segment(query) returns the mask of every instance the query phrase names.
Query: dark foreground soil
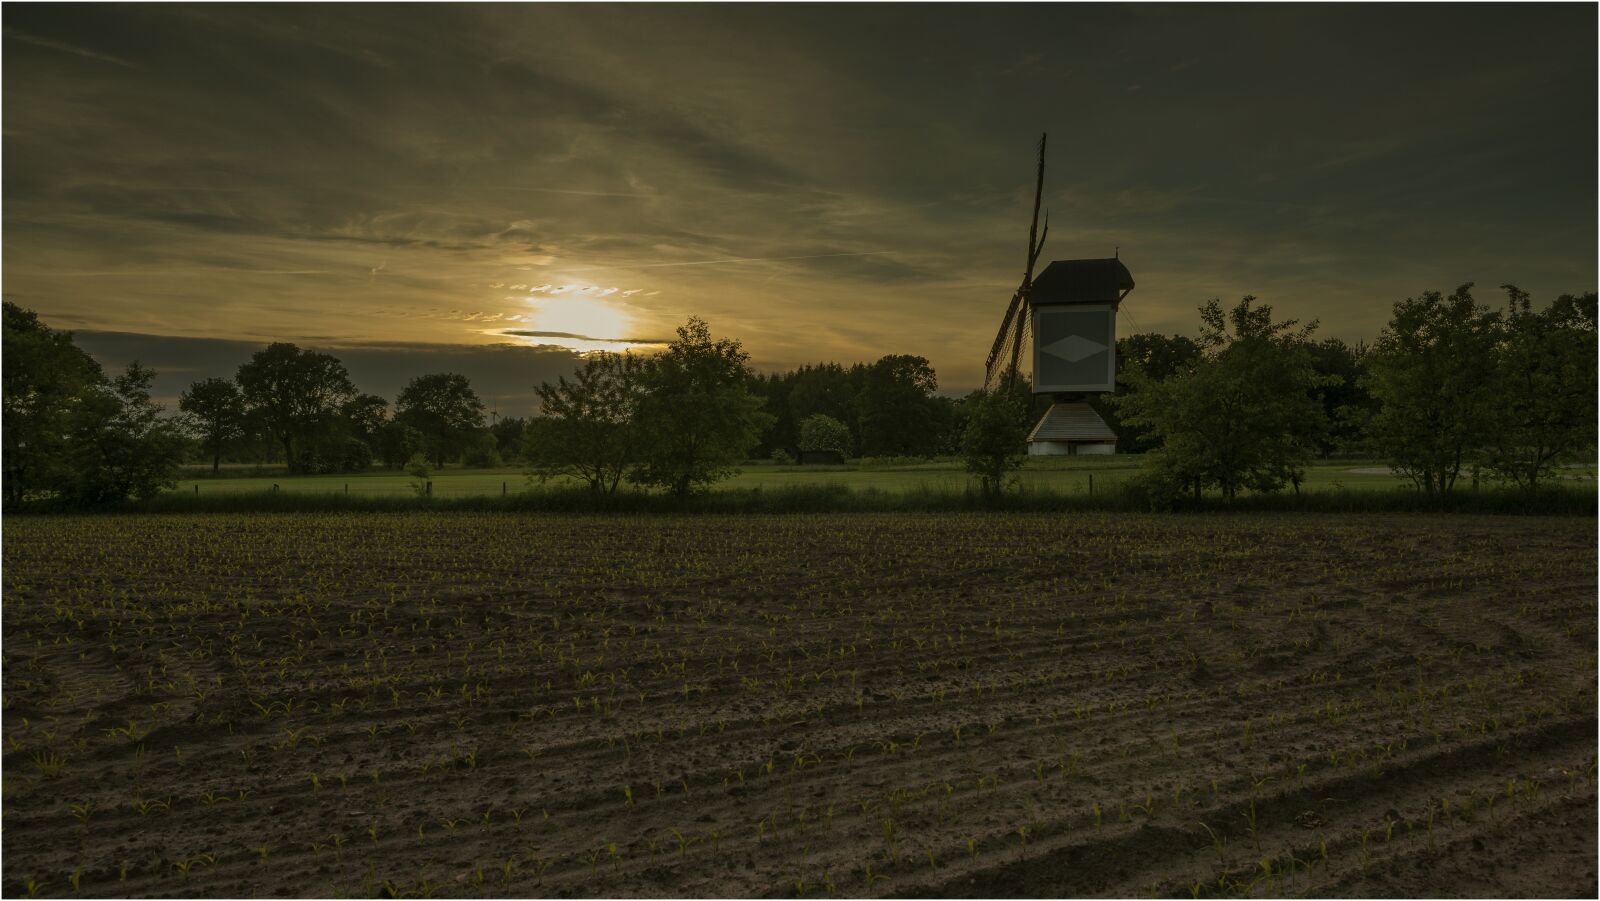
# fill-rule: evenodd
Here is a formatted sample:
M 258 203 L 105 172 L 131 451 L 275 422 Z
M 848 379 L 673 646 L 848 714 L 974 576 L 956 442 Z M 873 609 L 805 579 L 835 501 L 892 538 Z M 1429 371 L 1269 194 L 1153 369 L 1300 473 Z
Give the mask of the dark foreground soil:
M 1594 519 L 1425 517 L 937 515 L 554 517 L 415 514 L 17 518 L 4 522 L 4 894 L 52 896 L 1592 896 L 1596 894 L 1596 527 Z

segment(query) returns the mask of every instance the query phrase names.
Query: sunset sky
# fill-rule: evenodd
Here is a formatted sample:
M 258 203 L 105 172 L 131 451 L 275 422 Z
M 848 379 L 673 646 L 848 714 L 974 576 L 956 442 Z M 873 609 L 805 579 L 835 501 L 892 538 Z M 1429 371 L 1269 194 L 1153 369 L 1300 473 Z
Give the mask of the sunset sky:
M 574 351 L 660 341 L 690 314 L 743 341 L 758 369 L 912 352 L 929 358 L 952 393 L 981 383 L 983 358 L 1023 265 L 1036 139 L 1050 132 L 1047 259 L 1121 255 L 1137 280 L 1118 329 L 1195 333 L 1200 302 L 1255 294 L 1286 316 L 1322 320 L 1322 333 L 1354 340 L 1376 336 L 1396 299 L 1473 280 L 1486 301 L 1512 280 L 1541 299 L 1596 288 L 1596 6 L 1386 6 L 44 6 L 7 4 L 4 19 L 3 292 L 117 368 L 136 357 L 161 371 L 166 395 L 205 375 L 227 375 L 265 341 L 292 341 L 339 354 L 364 390 L 393 396 L 409 374 L 460 370 L 506 413 L 529 413 L 533 384 L 570 369 Z

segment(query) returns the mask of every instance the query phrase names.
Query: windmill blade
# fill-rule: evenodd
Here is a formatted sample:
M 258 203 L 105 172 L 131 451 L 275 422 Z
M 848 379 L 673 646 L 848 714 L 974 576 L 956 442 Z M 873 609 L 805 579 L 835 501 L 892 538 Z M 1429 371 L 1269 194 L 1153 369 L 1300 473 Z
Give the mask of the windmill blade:
M 1021 374 L 1021 348 L 1031 334 L 1031 324 L 1026 301 L 1020 292 L 1013 297 L 1012 304 L 997 336 L 986 366 L 984 390 L 993 391 L 1012 383 Z
M 1035 196 L 1029 236 L 1027 263 L 1024 276 L 1022 289 L 1024 294 L 1031 285 L 1033 270 L 1043 243 L 1038 236 L 1038 231 L 1045 166 L 1045 155 L 1047 140 L 1047 133 L 1043 133 L 1039 143 Z M 1049 226 L 1046 218 L 1046 232 Z
M 992 370 L 996 361 L 1004 346 L 1021 300 L 1021 295 L 1020 291 L 1014 294 L 986 359 L 986 370 Z
M 1029 313 L 1029 304 L 1026 292 L 1023 292 L 1017 325 L 1015 329 L 1009 364 L 1005 372 L 1005 382 L 1008 390 L 1013 388 L 1019 375 L 1019 367 L 1021 351 L 1026 333 L 1030 332 L 1031 317 Z
M 1022 346 L 1031 335 L 1030 297 L 1033 273 L 1048 232 L 1048 215 L 1046 211 L 1043 232 L 1039 229 L 1047 140 L 1047 133 L 1043 133 L 1039 142 L 1035 193 L 1032 217 L 1030 225 L 1025 271 L 1020 285 L 1009 304 L 994 342 L 986 359 L 984 389 L 991 392 L 1004 385 L 1009 388 L 1021 374 Z

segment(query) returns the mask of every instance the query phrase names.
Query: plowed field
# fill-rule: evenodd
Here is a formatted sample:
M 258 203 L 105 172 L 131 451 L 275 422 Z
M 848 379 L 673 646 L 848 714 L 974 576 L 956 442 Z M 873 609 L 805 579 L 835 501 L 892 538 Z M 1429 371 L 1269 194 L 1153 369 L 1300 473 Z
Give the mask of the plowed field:
M 1335 516 L 931 515 L 572 517 L 426 514 L 9 518 L 4 524 L 4 893 L 8 896 L 770 895 L 1593 896 L 1596 892 L 1596 525 L 1594 519 Z

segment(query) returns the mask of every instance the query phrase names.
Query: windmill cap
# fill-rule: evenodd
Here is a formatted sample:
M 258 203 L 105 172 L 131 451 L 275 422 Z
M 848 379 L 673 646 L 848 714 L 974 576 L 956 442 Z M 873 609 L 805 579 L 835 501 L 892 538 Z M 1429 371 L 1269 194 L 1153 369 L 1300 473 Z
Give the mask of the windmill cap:
M 1033 280 L 1028 300 L 1035 306 L 1072 304 L 1116 304 L 1136 285 L 1127 267 L 1117 258 L 1058 260 L 1051 263 Z

